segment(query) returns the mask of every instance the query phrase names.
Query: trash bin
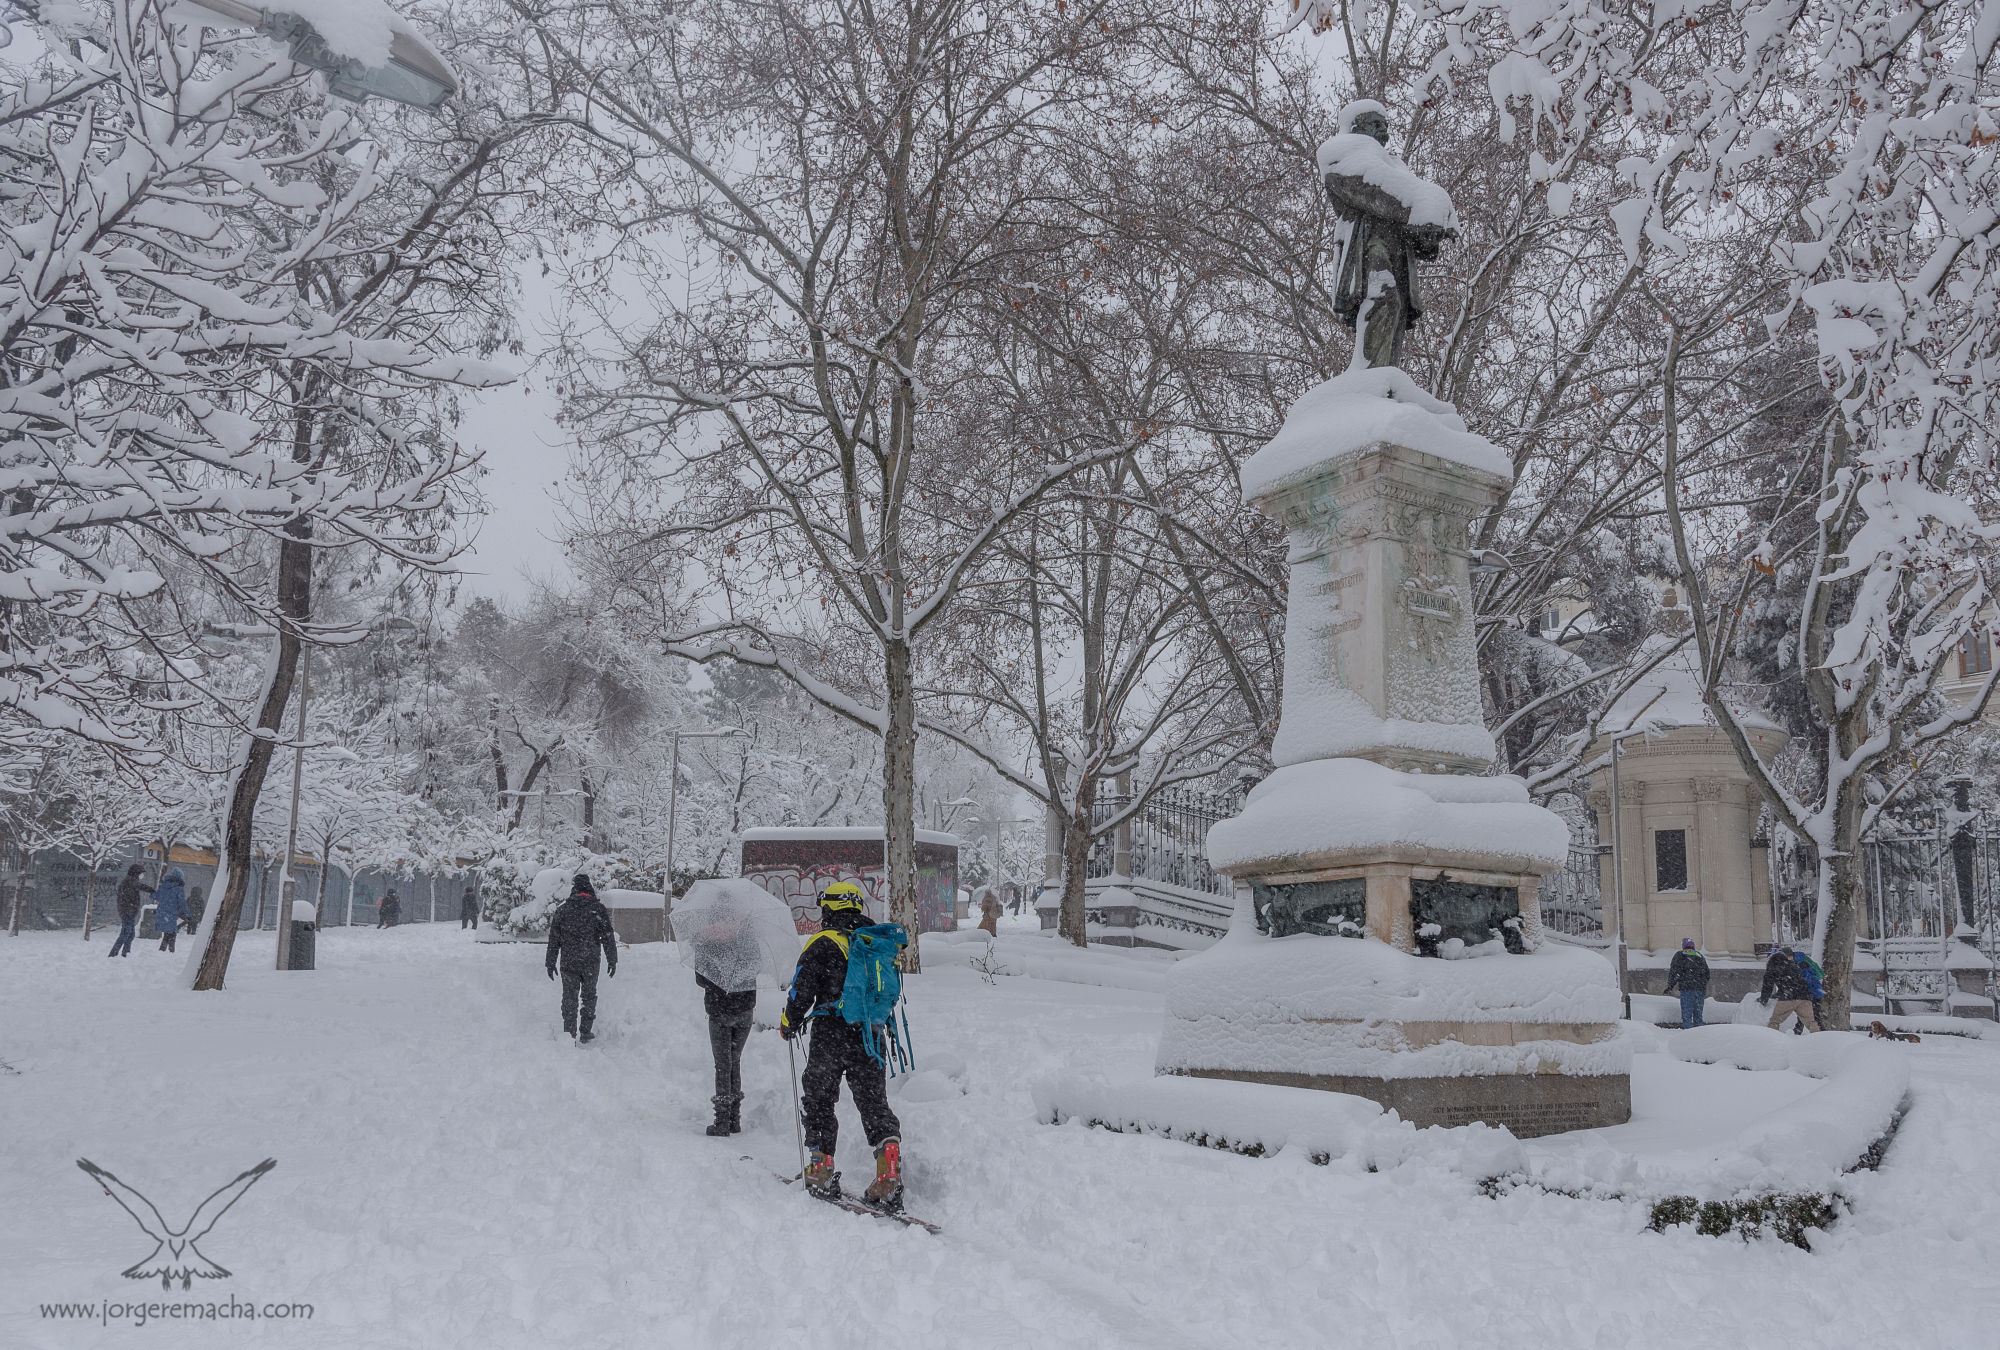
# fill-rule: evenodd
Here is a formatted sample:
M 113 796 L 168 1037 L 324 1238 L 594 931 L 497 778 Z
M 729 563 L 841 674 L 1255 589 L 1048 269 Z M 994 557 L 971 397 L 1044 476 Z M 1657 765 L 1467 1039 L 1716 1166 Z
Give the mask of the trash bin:
M 310 902 L 294 901 L 287 970 L 315 970 L 316 919 L 316 909 Z

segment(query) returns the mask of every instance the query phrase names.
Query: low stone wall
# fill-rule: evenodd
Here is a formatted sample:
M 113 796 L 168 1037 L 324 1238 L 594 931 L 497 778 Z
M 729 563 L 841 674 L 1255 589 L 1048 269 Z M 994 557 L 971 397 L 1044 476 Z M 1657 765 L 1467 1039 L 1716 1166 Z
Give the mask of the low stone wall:
M 1416 1126 L 1462 1126 L 1477 1121 L 1506 1126 L 1517 1139 L 1625 1123 L 1631 1119 L 1630 1075 L 1569 1075 L 1554 1073 L 1417 1078 L 1380 1078 L 1362 1075 L 1324 1075 L 1207 1069 L 1182 1071 L 1185 1075 L 1345 1093 L 1375 1101 Z

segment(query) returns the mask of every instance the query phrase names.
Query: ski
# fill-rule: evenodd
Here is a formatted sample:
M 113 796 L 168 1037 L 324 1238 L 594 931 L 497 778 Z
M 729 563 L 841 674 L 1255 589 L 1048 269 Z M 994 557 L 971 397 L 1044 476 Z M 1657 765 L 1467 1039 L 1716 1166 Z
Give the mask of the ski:
M 911 1227 L 919 1228 L 934 1236 L 941 1236 L 944 1231 L 941 1227 L 900 1210 L 890 1210 L 869 1204 L 855 1197 L 845 1195 L 825 1196 L 806 1191 L 812 1198 L 850 1212 L 896 1221 Z M 792 1185 L 802 1180 L 798 1174 L 787 1175 L 772 1169 L 771 1174 L 783 1184 Z M 754 1163 L 758 1160 L 743 1154 L 741 1160 Z

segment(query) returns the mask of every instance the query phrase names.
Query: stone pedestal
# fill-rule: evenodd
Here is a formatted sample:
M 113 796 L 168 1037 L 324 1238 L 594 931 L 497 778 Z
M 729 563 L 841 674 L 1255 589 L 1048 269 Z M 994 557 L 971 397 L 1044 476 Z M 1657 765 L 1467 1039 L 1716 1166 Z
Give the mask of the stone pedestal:
M 1228 937 L 1171 972 L 1159 1070 L 1367 1095 L 1423 1124 L 1487 1121 L 1526 1136 L 1629 1119 L 1628 1051 L 1615 1036 L 1620 1003 L 1611 966 L 1594 953 L 1545 945 L 1537 901 L 1540 878 L 1565 864 L 1570 837 L 1559 817 L 1531 803 L 1519 778 L 1482 776 L 1495 748 L 1480 714 L 1467 543 L 1471 521 L 1497 502 L 1511 480 L 1506 457 L 1394 369 L 1373 369 L 1332 380 L 1300 399 L 1279 435 L 1244 466 L 1245 497 L 1287 526 L 1290 542 L 1283 713 L 1273 748 L 1278 770 L 1252 791 L 1240 816 L 1217 824 L 1208 839 L 1209 863 L 1237 883 L 1238 908 Z

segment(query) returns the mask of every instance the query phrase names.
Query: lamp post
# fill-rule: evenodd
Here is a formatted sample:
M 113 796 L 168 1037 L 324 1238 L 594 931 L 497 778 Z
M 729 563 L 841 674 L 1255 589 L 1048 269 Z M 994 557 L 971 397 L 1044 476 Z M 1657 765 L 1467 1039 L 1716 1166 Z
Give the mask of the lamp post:
M 201 7 L 284 43 L 293 62 L 327 73 L 329 93 L 358 103 L 373 95 L 415 107 L 437 108 L 458 91 L 458 82 L 437 52 L 400 15 L 392 15 L 389 48 L 382 65 L 372 67 L 334 47 L 313 25 L 295 14 L 269 10 L 237 0 L 202 0 Z
M 301 682 L 295 736 L 293 773 L 281 879 L 281 911 L 277 927 L 276 970 L 283 971 L 289 969 L 295 881 L 292 863 L 296 852 L 306 734 L 307 711 L 310 694 L 310 648 L 300 654 Z M 321 859 L 323 869 L 327 860 Z
M 1611 852 L 1614 876 L 1614 903 L 1618 929 L 1617 946 L 1617 972 L 1624 1019 L 1630 1021 L 1632 1015 L 1629 976 L 1628 947 L 1625 915 L 1622 861 L 1622 834 L 1619 789 L 1619 767 L 1624 740 L 1635 735 L 1646 735 L 1651 727 L 1636 727 L 1611 735 L 1611 805 L 1612 835 Z
M 716 739 L 738 737 L 745 737 L 749 734 L 738 728 L 724 728 L 712 730 L 692 731 L 675 730 L 671 735 L 669 796 L 663 886 L 666 907 L 665 924 L 665 938 L 672 939 L 671 918 L 674 896 L 672 888 L 673 864 L 677 815 L 679 745 L 682 739 Z

